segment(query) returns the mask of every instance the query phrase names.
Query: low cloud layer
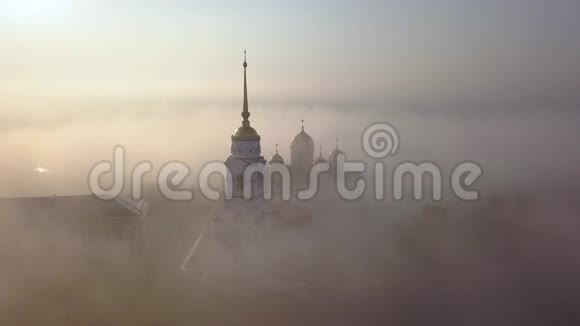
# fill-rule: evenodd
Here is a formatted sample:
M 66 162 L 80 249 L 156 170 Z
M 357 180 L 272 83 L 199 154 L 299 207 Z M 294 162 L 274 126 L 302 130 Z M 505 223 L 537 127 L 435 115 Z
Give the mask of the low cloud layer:
M 91 100 L 87 99 L 67 100 L 54 100 L 8 106 L 1 114 L 0 146 L 5 158 L 0 176 L 1 183 L 0 196 L 87 192 L 86 178 L 91 167 L 99 161 L 111 159 L 113 147 L 119 144 L 125 146 L 127 153 L 127 170 L 142 160 L 151 160 L 158 169 L 166 161 L 177 160 L 185 162 L 192 168 L 192 174 L 197 175 L 200 167 L 208 161 L 223 160 L 229 155 L 230 135 L 241 121 L 239 105 L 233 104 L 212 104 L 173 100 Z M 335 147 L 335 138 L 339 138 L 340 147 L 353 159 L 369 160 L 360 146 L 362 132 L 367 125 L 379 121 L 387 121 L 397 128 L 401 141 L 400 150 L 397 155 L 386 160 L 387 167 L 394 167 L 396 163 L 407 160 L 437 162 L 444 172 L 463 160 L 476 161 L 483 167 L 485 174 L 481 181 L 483 185 L 509 187 L 537 186 L 552 183 L 570 183 L 576 177 L 580 154 L 574 143 L 578 136 L 577 126 L 580 120 L 580 115 L 574 111 L 556 110 L 549 112 L 542 110 L 492 110 L 474 113 L 452 110 L 368 106 L 364 107 L 351 106 L 347 108 L 324 105 L 304 105 L 257 103 L 251 107 L 251 121 L 262 137 L 263 155 L 268 159 L 274 152 L 274 143 L 279 142 L 281 155 L 289 161 L 289 142 L 300 129 L 300 117 L 304 114 L 306 131 L 314 138 L 317 147 L 322 145 L 325 156 Z M 38 173 L 39 166 L 53 173 Z

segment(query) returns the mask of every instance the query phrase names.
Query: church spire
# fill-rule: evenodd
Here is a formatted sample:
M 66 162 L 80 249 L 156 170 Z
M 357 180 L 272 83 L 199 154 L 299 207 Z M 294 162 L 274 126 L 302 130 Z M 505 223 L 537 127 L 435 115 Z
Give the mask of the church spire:
M 250 115 L 248 107 L 247 83 L 246 74 L 247 63 L 246 58 L 247 50 L 244 50 L 244 60 L 243 64 L 244 70 L 244 92 L 243 105 L 243 109 L 242 113 L 243 121 L 242 125 L 245 126 L 250 126 L 250 122 L 248 119 Z
M 246 68 L 247 68 L 246 54 L 246 50 L 244 50 L 244 59 L 243 63 L 244 73 L 244 88 L 243 109 L 241 115 L 243 119 L 242 126 L 237 129 L 232 136 L 232 140 L 260 140 L 260 137 L 254 128 L 251 127 L 249 119 L 250 115 L 248 103 L 247 84 Z
M 277 140 L 275 145 L 276 149 L 276 154 L 278 154 L 278 147 L 279 145 Z
M 336 149 L 339 149 L 339 139 L 340 138 L 336 137 Z
M 301 119 L 301 123 L 302 131 L 304 131 L 304 119 L 303 114 L 302 112 Z

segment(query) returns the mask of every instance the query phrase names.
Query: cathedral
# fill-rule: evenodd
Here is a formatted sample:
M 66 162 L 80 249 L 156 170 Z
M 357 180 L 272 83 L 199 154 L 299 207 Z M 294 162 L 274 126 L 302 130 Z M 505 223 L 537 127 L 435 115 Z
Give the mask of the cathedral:
M 260 134 L 251 126 L 248 99 L 246 51 L 244 51 L 243 109 L 241 114 L 242 120 L 241 124 L 231 136 L 231 145 L 230 154 L 224 162 L 231 174 L 231 178 L 226 178 L 226 193 L 231 193 L 231 199 L 226 199 L 221 208 L 207 228 L 197 239 L 181 266 L 181 270 L 198 273 L 205 283 L 220 277 L 222 283 L 224 275 L 242 277 L 255 276 L 271 268 L 280 254 L 274 250 L 267 250 L 275 247 L 275 237 L 266 235 L 272 230 L 271 225 L 273 218 L 272 202 L 264 199 L 264 176 L 260 173 L 254 173 L 251 178 L 251 197 L 244 197 L 244 172 L 251 165 L 261 165 L 265 169 L 274 164 L 284 164 L 291 172 L 293 188 L 299 188 L 308 184 L 308 174 L 313 165 L 319 163 L 330 163 L 330 172 L 326 175 L 332 175 L 338 154 L 344 154 L 339 148 L 337 139 L 335 148 L 329 155 L 328 161 L 323 157 L 321 146 L 317 157 L 315 159 L 315 144 L 313 138 L 305 131 L 303 118 L 300 132 L 291 140 L 289 165 L 279 153 L 277 143 L 275 153 L 268 162 L 262 155 Z M 289 209 L 288 203 L 284 210 L 296 213 L 297 209 Z M 277 183 L 274 177 L 272 182 Z

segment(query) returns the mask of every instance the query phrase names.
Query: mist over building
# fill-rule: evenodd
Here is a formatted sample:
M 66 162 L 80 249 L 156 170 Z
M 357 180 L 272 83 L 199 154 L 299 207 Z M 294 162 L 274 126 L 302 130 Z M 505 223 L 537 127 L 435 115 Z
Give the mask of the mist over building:
M 580 151 L 578 146 L 580 118 L 580 5 L 575 1 L 341 1 L 275 2 L 43 0 L 2 0 L 0 8 L 0 325 L 486 325 L 580 325 L 580 263 L 577 252 L 580 229 Z M 125 178 L 120 196 L 104 201 L 92 195 L 87 175 L 99 162 L 113 162 L 113 149 L 120 144 L 125 150 Z M 431 198 L 432 178 L 421 179 L 426 196 L 414 200 L 414 179 L 406 174 L 402 200 L 394 200 L 389 175 L 403 162 L 431 162 L 441 169 L 442 199 Z M 343 154 L 349 160 L 366 163 L 367 171 L 346 176 L 347 189 L 362 179 L 370 190 L 377 182 L 372 167 L 383 162 L 385 169 L 384 199 L 376 199 L 371 190 L 357 200 L 346 200 L 336 190 L 338 163 Z M 394 126 L 401 140 L 397 154 L 382 158 L 368 156 L 360 139 L 369 126 L 380 121 Z M 452 170 L 464 161 L 481 165 L 483 173 L 472 188 L 480 197 L 466 202 L 451 191 Z M 173 200 L 160 190 L 159 173 L 170 161 L 188 166 L 190 175 L 179 185 L 169 182 L 168 190 L 192 192 L 192 200 Z M 207 188 L 233 194 L 231 201 L 206 199 L 197 174 L 211 161 L 228 165 L 234 177 L 212 176 Z M 283 199 L 284 176 L 275 172 L 269 186 L 258 172 L 247 182 L 241 174 L 254 163 L 269 172 L 283 168 L 290 173 L 292 200 Z M 134 179 L 127 176 L 143 161 L 154 166 L 143 178 L 143 198 L 130 199 Z M 318 175 L 319 191 L 312 199 L 300 200 L 297 195 L 312 183 L 307 174 L 328 162 L 329 170 Z M 104 189 L 115 183 L 112 172 L 99 179 Z M 252 49 L 240 68 L 240 49 Z M 263 198 L 270 185 L 273 199 Z M 247 186 L 251 197 L 243 199 Z

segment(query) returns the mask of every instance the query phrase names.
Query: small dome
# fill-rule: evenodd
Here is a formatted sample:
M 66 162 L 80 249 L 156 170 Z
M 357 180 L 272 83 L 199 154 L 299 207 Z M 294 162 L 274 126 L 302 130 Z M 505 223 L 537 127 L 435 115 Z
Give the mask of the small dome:
M 319 156 L 314 162 L 314 164 L 324 163 L 328 163 L 328 161 L 321 156 Z
M 336 160 L 336 158 L 338 155 L 339 154 L 344 154 L 344 152 L 342 152 L 339 148 L 335 148 L 329 155 L 329 159 L 332 161 Z
M 315 160 L 313 164 L 315 165 L 321 163 L 328 163 L 328 161 L 327 160 L 323 158 L 322 153 L 322 146 L 320 146 L 320 150 L 319 157 Z
M 232 139 L 237 140 L 260 140 L 260 137 L 255 129 L 249 126 L 241 126 L 236 130 L 232 136 Z
M 314 142 L 311 136 L 307 134 L 303 129 L 301 132 L 292 139 L 291 146 L 300 144 L 301 145 L 308 145 L 314 147 Z
M 270 164 L 278 163 L 279 164 L 284 164 L 284 160 L 283 160 L 282 156 L 277 153 L 275 153 L 271 158 L 269 161 Z

